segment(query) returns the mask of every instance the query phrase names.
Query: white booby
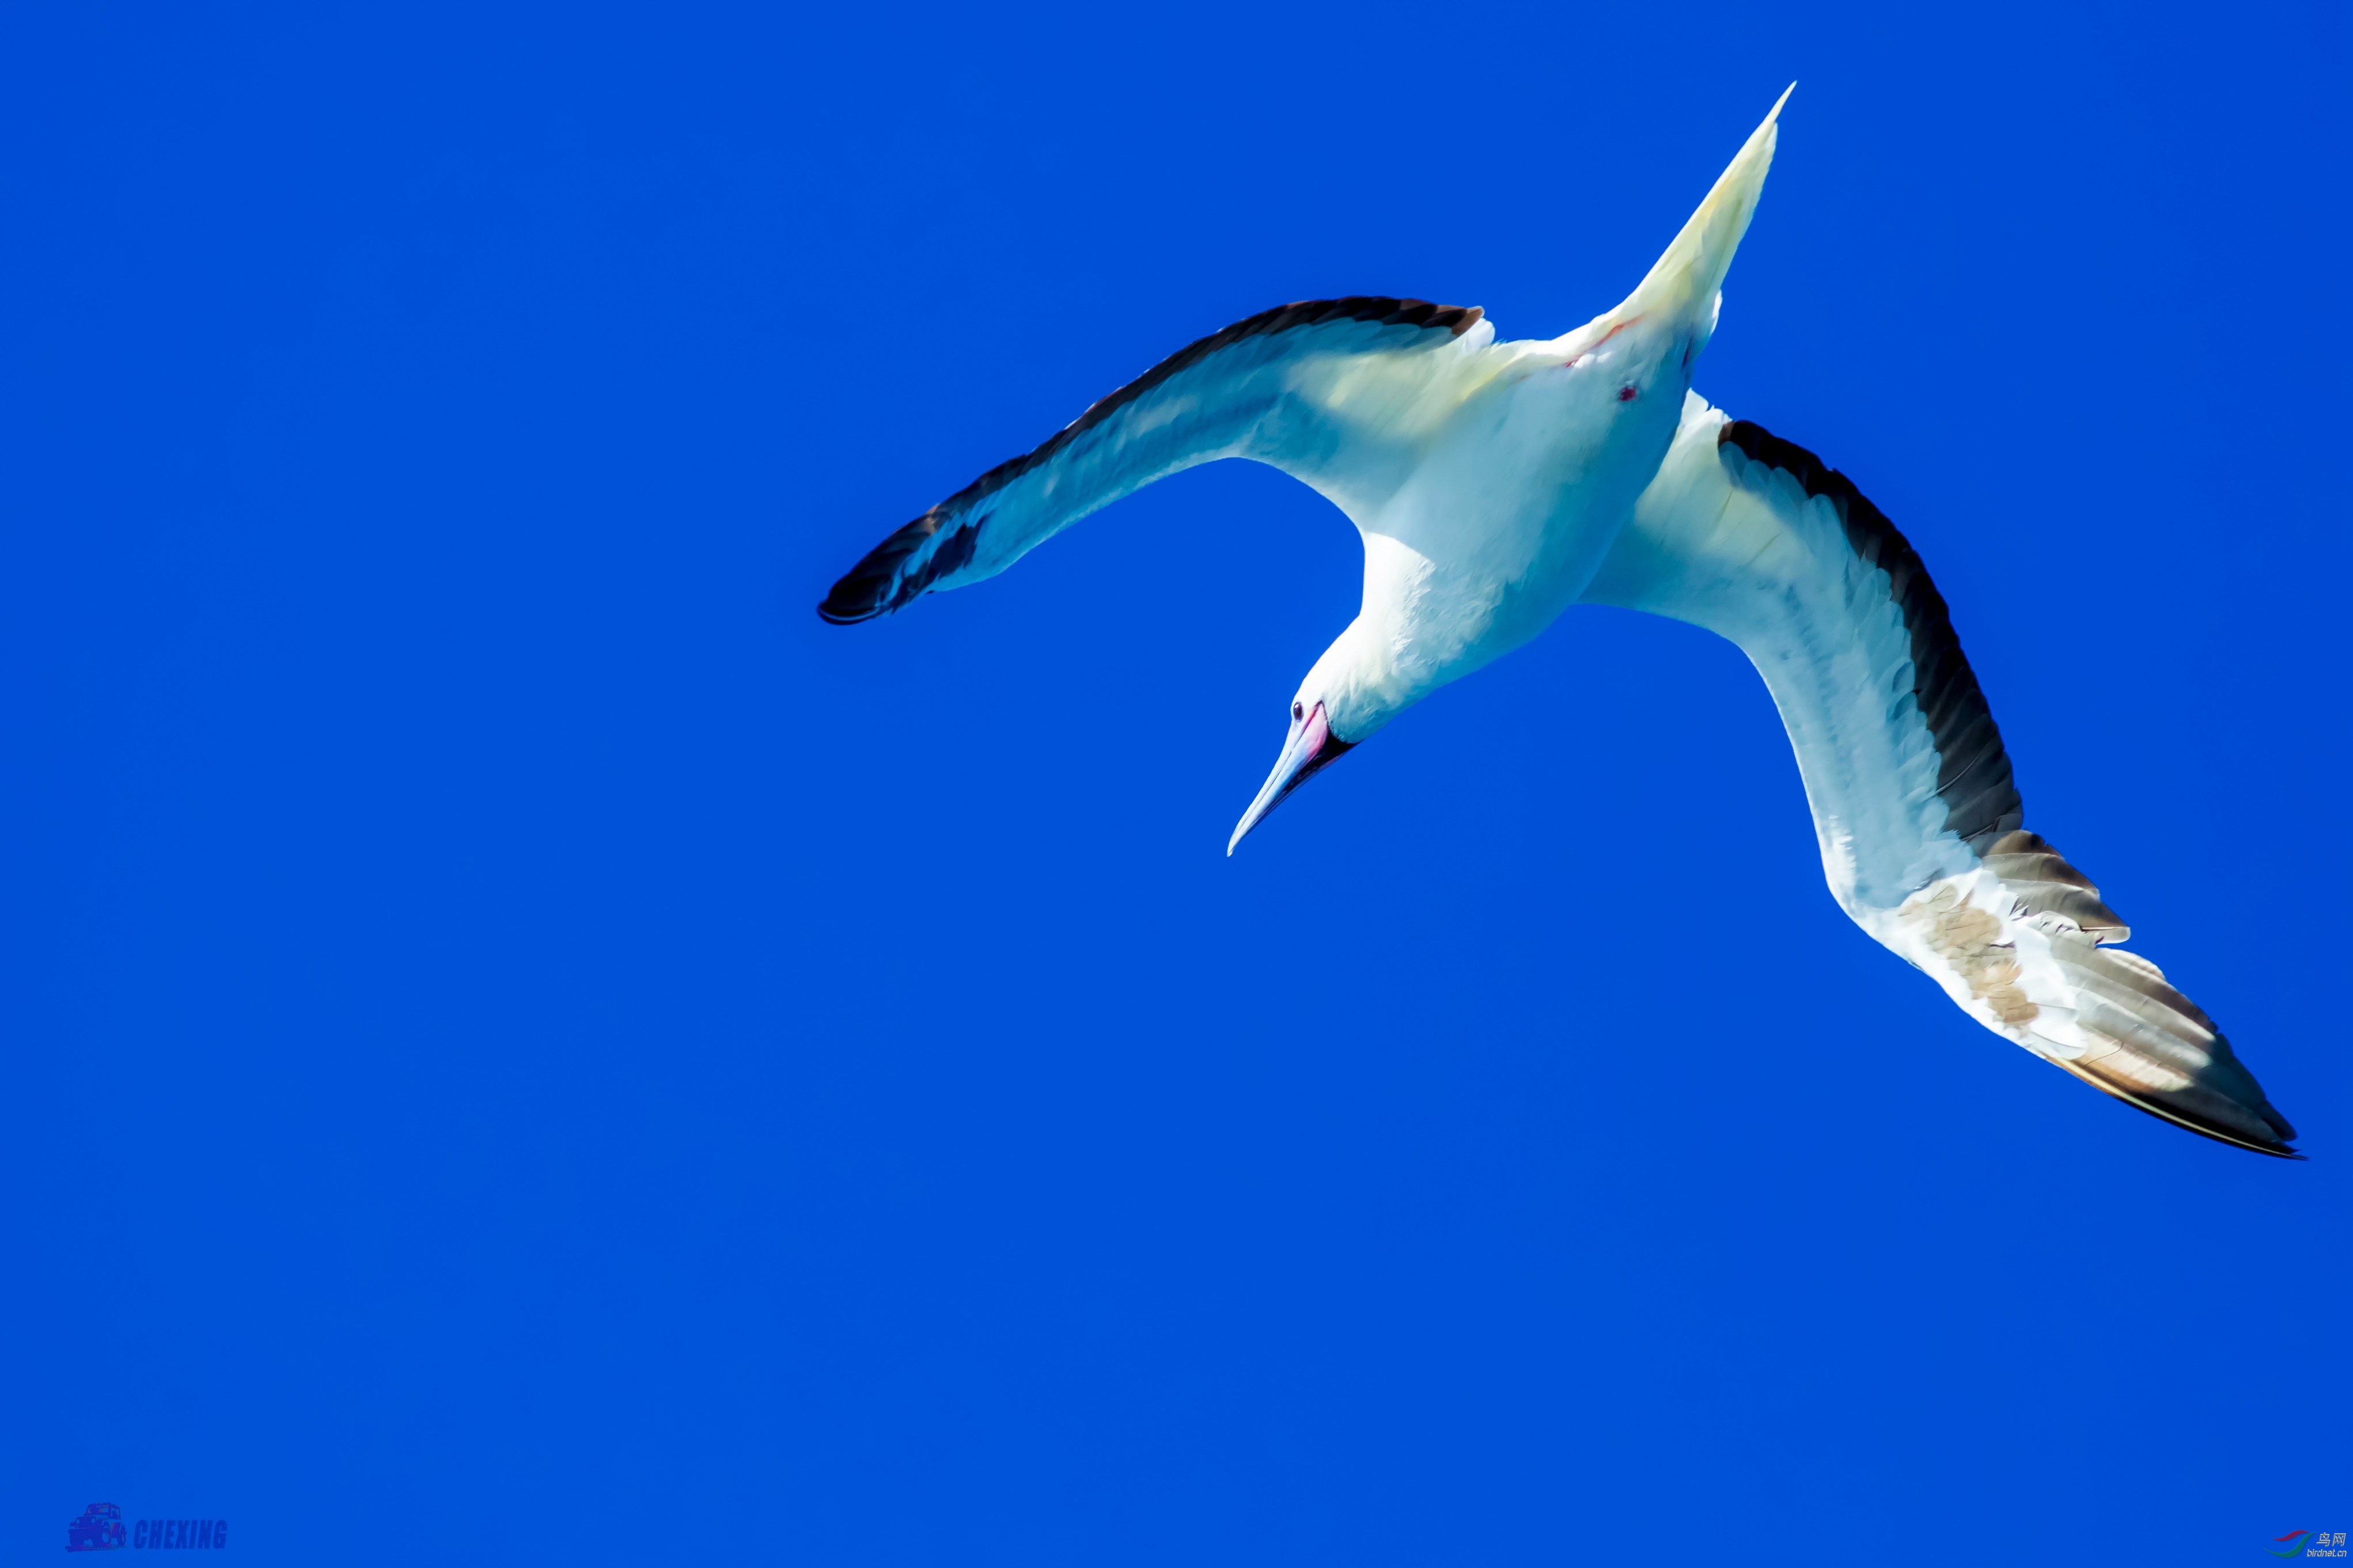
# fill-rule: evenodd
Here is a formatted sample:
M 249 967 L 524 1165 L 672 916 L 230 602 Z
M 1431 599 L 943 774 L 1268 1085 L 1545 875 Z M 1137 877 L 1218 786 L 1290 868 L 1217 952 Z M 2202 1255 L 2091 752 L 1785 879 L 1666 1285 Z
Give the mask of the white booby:
M 1267 310 L 1195 342 L 1098 403 L 1039 448 L 993 469 L 888 538 L 834 586 L 819 610 L 832 623 L 861 622 L 996 574 L 1067 526 L 1155 479 L 1219 458 L 1250 458 L 1308 483 L 1356 522 L 1366 552 L 1361 610 L 1298 685 L 1281 758 L 1236 828 L 1228 850 L 1303 782 L 1425 696 L 1528 641 L 1579 601 L 1636 608 L 1704 626 L 1738 645 L 1766 679 L 1796 751 L 1831 890 L 1858 926 L 1929 975 L 1978 1023 L 2119 1100 L 2216 1141 L 2289 1158 L 2295 1135 L 2209 1017 L 2147 960 L 2116 947 L 2130 934 L 2089 880 L 2023 824 L 2010 760 L 1939 596 L 1910 543 L 1849 480 L 1805 450 L 1721 412 L 1690 389 L 1692 369 L 1716 324 L 1722 284 L 1773 157 L 1784 93 L 1640 286 L 1618 307 L 1558 339 L 1500 342 L 1480 310 L 1371 296 L 1299 303 Z

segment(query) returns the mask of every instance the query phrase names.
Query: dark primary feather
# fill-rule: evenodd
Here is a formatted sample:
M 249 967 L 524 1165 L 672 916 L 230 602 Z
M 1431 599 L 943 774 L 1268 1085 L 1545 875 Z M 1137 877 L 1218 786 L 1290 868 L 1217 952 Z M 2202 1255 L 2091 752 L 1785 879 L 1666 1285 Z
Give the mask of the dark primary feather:
M 1888 595 L 1900 605 L 1912 645 L 1913 696 L 1938 754 L 1936 791 L 1947 806 L 1947 825 L 2000 879 L 2019 916 L 2055 915 L 2081 931 L 2053 939 L 2052 955 L 2078 998 L 2077 1021 L 2113 1047 L 2074 1059 L 2045 1058 L 2121 1101 L 2209 1138 L 2264 1154 L 2295 1159 L 2294 1127 L 2272 1105 L 2212 1019 L 2168 983 L 2153 963 L 2109 945 L 2127 940 L 2130 928 L 2102 901 L 2098 889 L 2037 835 L 2021 829 L 2022 805 L 1998 729 L 1924 563 L 1900 531 L 1843 476 L 1804 449 L 1745 421 L 1731 421 L 1717 441 L 1793 478 L 1809 496 L 1829 498 L 1858 560 L 1887 571 Z M 2189 1079 L 2183 1088 L 2151 1083 L 2151 1075 Z
M 1990 710 L 1962 651 L 1947 606 L 1917 553 L 1898 529 L 1841 472 L 1828 468 L 1814 454 L 1742 419 L 1725 425 L 1718 443 L 1736 447 L 1749 458 L 1791 475 L 1808 496 L 1828 498 L 1844 527 L 1850 546 L 1862 563 L 1887 571 L 1890 596 L 1899 605 L 1911 639 L 1915 700 L 1926 720 L 1940 757 L 1937 793 L 1947 802 L 1948 827 L 1980 851 L 1989 841 L 2021 826 L 2023 807 Z
M 1482 319 L 1481 308 L 1445 306 L 1420 300 L 1380 297 L 1353 297 L 1293 303 L 1261 312 L 1193 342 L 1091 406 L 1079 418 L 1034 450 L 999 465 L 892 534 L 835 584 L 818 613 L 833 625 L 855 624 L 902 608 L 932 586 L 970 563 L 987 520 L 980 505 L 1005 487 L 1054 459 L 1078 439 L 1175 376 L 1243 340 L 1271 337 L 1297 329 L 1344 321 L 1418 327 L 1458 337 Z M 944 528 L 952 530 L 924 561 L 909 565 Z

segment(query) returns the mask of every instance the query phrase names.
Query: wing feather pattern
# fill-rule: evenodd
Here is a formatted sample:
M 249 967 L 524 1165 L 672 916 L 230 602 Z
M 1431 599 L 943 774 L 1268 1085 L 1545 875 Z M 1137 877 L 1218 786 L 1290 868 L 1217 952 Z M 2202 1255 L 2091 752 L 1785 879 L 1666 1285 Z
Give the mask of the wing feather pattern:
M 1693 395 L 1668 458 L 1584 597 L 1699 624 L 1740 646 L 1771 689 L 1799 763 L 1830 886 L 1844 910 L 1875 939 L 1924 971 L 1979 1023 L 2119 1100 L 2204 1136 L 2267 1154 L 2295 1158 L 2293 1127 L 2274 1109 L 2213 1021 L 2147 960 L 2114 947 L 2131 934 L 2088 879 L 2030 830 L 1999 731 L 1924 564 L 1901 532 L 1841 474 L 1750 423 L 1731 420 Z
M 1451 344 L 1473 352 L 1493 339 L 1480 310 L 1389 298 L 1356 297 L 1279 306 L 1202 338 L 1092 405 L 1070 426 L 1030 452 L 1000 465 L 891 535 L 836 584 L 818 610 L 826 620 L 847 625 L 899 610 L 924 593 L 962 586 L 997 574 L 1055 532 L 1139 488 L 1196 464 L 1227 457 L 1255 458 L 1315 484 L 1356 435 L 1377 426 L 1380 416 L 1412 399 L 1463 356 L 1440 353 Z

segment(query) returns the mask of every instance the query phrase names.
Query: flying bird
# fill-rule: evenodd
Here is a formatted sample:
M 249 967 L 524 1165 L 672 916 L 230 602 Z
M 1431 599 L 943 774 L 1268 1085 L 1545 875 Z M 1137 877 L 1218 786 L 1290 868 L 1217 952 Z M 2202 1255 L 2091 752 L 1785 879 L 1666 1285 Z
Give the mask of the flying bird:
M 1939 595 L 1911 543 L 1849 479 L 1805 449 L 1716 408 L 1691 389 L 1692 370 L 1717 324 L 1722 284 L 1773 158 L 1785 92 L 1638 288 L 1615 308 L 1556 339 L 1500 342 L 1480 309 L 1369 296 L 1297 303 L 1266 310 L 1194 342 L 1097 403 L 1043 445 L 991 470 L 884 540 L 834 585 L 818 612 L 837 625 L 865 621 L 997 574 L 1060 531 L 1154 480 L 1218 458 L 1243 458 L 1276 467 L 1329 499 L 1357 526 L 1365 551 L 1361 610 L 1298 684 L 1279 761 L 1234 830 L 1228 852 L 1303 784 L 1430 693 L 1526 643 L 1576 603 L 1620 605 L 1698 625 L 1734 642 L 1764 677 L 1795 748 L 1831 892 L 1862 931 L 1931 977 L 1979 1024 L 2118 1100 L 2197 1133 L 2251 1151 L 2294 1159 L 2293 1132 L 2212 1021 L 2150 962 L 2118 947 L 2130 934 L 2089 879 L 2026 826 L 2010 758 Z

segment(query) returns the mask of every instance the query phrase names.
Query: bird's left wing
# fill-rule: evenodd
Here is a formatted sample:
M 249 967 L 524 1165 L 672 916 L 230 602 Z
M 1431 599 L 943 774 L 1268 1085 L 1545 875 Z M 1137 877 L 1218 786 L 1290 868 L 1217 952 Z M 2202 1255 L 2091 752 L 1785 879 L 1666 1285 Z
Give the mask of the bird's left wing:
M 1387 468 L 1401 466 L 1419 413 L 1436 416 L 1447 400 L 1432 396 L 1493 338 L 1479 310 L 1398 299 L 1360 297 L 1287 305 L 1260 313 L 1191 344 L 1101 401 L 1038 448 L 991 470 L 888 537 L 833 586 L 818 613 L 839 625 L 898 611 L 924 593 L 962 586 L 995 574 L 1060 530 L 1145 485 L 1202 462 L 1232 456 L 1265 461 L 1316 487 L 1348 510 L 1352 489 L 1377 488 Z
M 1999 732 L 1926 570 L 1902 533 L 1841 474 L 1749 422 L 1731 420 L 1693 394 L 1669 455 L 1584 597 L 1704 626 L 1738 645 L 1766 679 L 1797 753 L 1830 886 L 1843 908 L 1873 937 L 1926 973 L 1978 1022 L 2114 1097 L 2209 1137 L 2264 1153 L 2293 1157 L 2293 1132 L 2212 1022 L 2148 961 L 2116 947 L 2131 934 L 2088 879 L 2023 824 L 2022 807 Z

